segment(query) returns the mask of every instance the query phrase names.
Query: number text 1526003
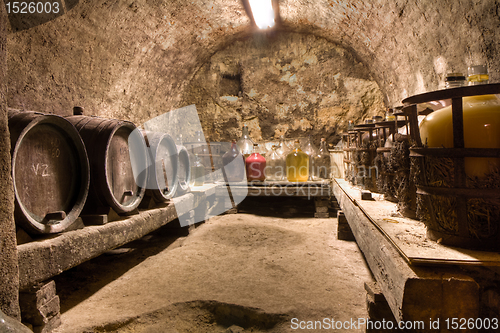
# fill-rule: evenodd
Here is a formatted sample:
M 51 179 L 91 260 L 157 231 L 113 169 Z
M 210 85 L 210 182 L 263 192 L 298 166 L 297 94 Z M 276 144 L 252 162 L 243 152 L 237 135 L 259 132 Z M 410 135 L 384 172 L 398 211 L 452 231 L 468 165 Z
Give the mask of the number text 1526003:
M 56 14 L 60 12 L 60 2 L 6 2 L 5 6 L 8 14 Z

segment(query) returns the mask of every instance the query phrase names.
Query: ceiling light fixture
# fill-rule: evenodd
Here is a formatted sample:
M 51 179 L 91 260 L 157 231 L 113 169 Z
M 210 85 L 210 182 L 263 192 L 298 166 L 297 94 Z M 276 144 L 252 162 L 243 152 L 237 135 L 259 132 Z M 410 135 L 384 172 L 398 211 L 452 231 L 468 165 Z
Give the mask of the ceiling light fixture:
M 275 15 L 272 0 L 248 0 L 252 14 L 255 23 L 259 29 L 265 29 L 272 28 L 275 24 Z

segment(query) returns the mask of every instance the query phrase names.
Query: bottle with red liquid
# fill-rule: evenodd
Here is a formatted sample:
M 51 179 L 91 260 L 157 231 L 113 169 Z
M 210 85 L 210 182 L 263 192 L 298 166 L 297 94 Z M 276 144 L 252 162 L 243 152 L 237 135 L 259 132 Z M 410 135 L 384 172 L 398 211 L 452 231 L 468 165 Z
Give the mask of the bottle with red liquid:
M 245 163 L 246 165 L 247 181 L 265 181 L 265 173 L 266 161 L 264 157 L 258 153 L 258 144 L 254 144 L 254 149 L 252 154 L 246 158 Z

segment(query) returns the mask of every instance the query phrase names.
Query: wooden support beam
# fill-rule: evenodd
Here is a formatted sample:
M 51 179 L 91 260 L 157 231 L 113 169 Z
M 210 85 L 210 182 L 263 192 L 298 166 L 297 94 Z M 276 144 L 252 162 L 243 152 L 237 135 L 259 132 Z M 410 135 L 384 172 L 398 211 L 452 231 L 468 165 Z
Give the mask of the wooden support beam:
M 344 180 L 335 180 L 333 186 L 333 192 L 339 203 L 346 217 L 357 242 L 391 309 L 396 321 L 424 321 L 427 328 L 430 319 L 435 320 L 439 318 L 442 322 L 448 318 L 477 318 L 479 314 L 479 286 L 471 277 L 461 274 L 459 270 L 452 267 L 421 267 L 411 266 L 399 253 L 389 240 L 383 235 L 357 205 L 361 198 L 351 198 L 338 183 L 348 186 Z

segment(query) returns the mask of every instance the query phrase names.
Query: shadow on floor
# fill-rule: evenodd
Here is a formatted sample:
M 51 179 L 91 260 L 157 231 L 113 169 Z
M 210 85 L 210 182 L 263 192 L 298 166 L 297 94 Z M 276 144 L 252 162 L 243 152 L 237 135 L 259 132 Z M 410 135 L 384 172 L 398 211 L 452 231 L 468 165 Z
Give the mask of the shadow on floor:
M 91 296 L 109 283 L 115 280 L 132 268 L 139 264 L 149 257 L 157 254 L 169 247 L 175 248 L 179 246 L 184 238 L 188 235 L 188 227 L 180 228 L 178 220 L 174 220 L 166 225 L 137 240 L 116 249 L 106 252 L 98 257 L 94 258 L 62 273 L 54 278 L 56 285 L 57 292 L 61 301 L 61 313 L 65 312 Z

